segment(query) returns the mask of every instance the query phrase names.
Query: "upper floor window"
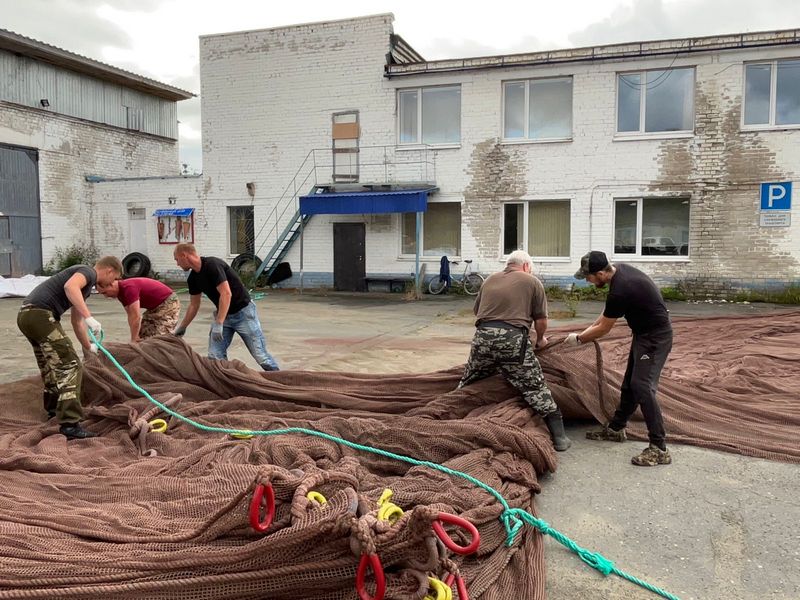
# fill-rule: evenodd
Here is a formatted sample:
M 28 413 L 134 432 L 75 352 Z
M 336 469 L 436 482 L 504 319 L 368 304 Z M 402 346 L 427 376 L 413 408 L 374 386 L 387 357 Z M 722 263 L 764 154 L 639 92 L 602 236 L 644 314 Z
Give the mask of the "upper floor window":
M 668 132 L 689 132 L 693 131 L 694 113 L 694 68 L 675 68 L 674 69 L 621 73 L 617 76 L 617 132 L 627 134 L 659 133 Z
M 559 140 L 568 139 L 572 136 L 572 77 L 522 81 L 512 81 L 503 83 L 503 139 Z
M 800 59 L 774 61 L 763 63 L 747 64 L 745 68 L 744 114 L 743 121 L 744 126 L 765 126 L 800 125 Z
M 398 140 L 400 144 L 460 144 L 461 100 L 460 86 L 455 86 L 428 87 L 398 90 Z

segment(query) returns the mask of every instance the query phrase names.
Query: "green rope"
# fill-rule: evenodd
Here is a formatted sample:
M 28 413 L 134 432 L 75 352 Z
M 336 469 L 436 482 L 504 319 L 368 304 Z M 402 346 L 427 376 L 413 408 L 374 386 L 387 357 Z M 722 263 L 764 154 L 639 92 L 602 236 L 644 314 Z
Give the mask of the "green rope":
M 417 466 L 423 466 L 463 479 L 484 490 L 496 499 L 503 507 L 500 519 L 507 533 L 506 546 L 512 546 L 520 529 L 526 524 L 533 526 L 543 534 L 548 535 L 579 556 L 582 561 L 606 576 L 613 573 L 627 580 L 669 600 L 680 600 L 676 596 L 618 569 L 613 562 L 601 555 L 581 547 L 568 537 L 552 527 L 546 522 L 519 508 L 511 508 L 503 496 L 491 486 L 464 472 L 458 471 L 436 463 L 417 459 L 378 448 L 360 444 L 316 430 L 298 427 L 292 427 L 270 430 L 233 429 L 206 425 L 181 414 L 155 399 L 143 388 L 137 384 L 126 370 L 102 344 L 103 334 L 99 341 L 90 329 L 88 334 L 97 346 L 127 380 L 131 386 L 164 412 L 202 431 L 237 435 L 260 436 L 269 436 L 291 434 L 302 434 L 324 439 L 357 450 L 371 453 Z

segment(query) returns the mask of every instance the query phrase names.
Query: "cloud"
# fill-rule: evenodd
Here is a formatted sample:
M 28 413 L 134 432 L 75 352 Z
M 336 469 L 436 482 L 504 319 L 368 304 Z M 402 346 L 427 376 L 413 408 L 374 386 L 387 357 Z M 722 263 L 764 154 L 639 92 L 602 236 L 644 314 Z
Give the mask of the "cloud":
M 795 26 L 800 22 L 800 4 L 795 0 L 760 0 L 756 11 L 751 0 L 686 0 L 681 2 L 658 0 L 638 0 L 629 5 L 619 6 L 608 16 L 568 36 L 570 43 L 576 46 L 589 46 L 623 42 L 645 41 L 672 38 L 680 38 L 779 29 Z

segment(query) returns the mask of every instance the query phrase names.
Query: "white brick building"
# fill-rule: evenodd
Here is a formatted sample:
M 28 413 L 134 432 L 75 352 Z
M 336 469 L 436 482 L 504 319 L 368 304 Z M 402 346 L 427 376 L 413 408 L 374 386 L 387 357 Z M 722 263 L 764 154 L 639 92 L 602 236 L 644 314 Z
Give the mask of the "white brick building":
M 442 254 L 472 259 L 482 273 L 500 269 L 509 250 L 524 247 L 535 257 L 539 274 L 549 283 L 570 283 L 583 252 L 601 248 L 616 260 L 634 263 L 664 282 L 681 280 L 712 288 L 783 285 L 800 280 L 800 223 L 795 210 L 764 214 L 784 226 L 761 226 L 760 185 L 769 182 L 792 182 L 800 164 L 800 30 L 636 43 L 507 56 L 426 62 L 393 32 L 391 14 L 356 19 L 201 37 L 203 178 L 152 189 L 111 182 L 96 184 L 94 198 L 107 208 L 110 221 L 119 222 L 134 200 L 150 212 L 172 197 L 174 206 L 195 208 L 196 242 L 202 253 L 229 258 L 251 248 L 263 259 L 296 212 L 298 196 L 309 193 L 315 184 L 332 184 L 333 145 L 346 148 L 337 158 L 335 190 L 352 188 L 341 181 L 373 185 L 435 184 L 423 222 L 422 251 L 432 273 Z M 414 264 L 413 215 L 315 215 L 306 225 L 303 240 L 304 283 L 334 285 L 334 224 L 363 223 L 366 275 L 410 273 Z M 159 247 L 151 236 L 147 246 L 157 271 L 174 269 L 169 248 Z M 296 273 L 300 265 L 300 245 L 296 240 L 286 258 Z
M 93 197 L 93 187 L 85 178 L 95 175 L 134 177 L 179 173 L 176 102 L 192 96 L 187 92 L 4 30 L 0 30 L 0 275 L 19 275 L 40 270 L 48 261 L 57 247 L 65 247 L 77 242 L 96 242 L 99 250 L 120 249 L 131 244 L 127 219 L 114 220 L 97 207 Z M 111 249 L 107 242 L 115 239 L 120 242 Z

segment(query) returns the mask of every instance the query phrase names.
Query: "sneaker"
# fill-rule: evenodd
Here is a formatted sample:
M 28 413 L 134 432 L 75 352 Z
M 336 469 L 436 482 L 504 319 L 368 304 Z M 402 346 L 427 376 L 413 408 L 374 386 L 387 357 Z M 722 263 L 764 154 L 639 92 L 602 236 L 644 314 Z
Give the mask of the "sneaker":
M 627 438 L 624 428 L 618 431 L 612 429 L 606 424 L 601 430 L 586 432 L 586 438 L 590 440 L 601 441 L 625 442 Z
M 668 450 L 663 450 L 651 444 L 638 455 L 633 457 L 631 460 L 632 464 L 639 466 L 649 466 L 666 465 L 671 464 L 671 456 Z

